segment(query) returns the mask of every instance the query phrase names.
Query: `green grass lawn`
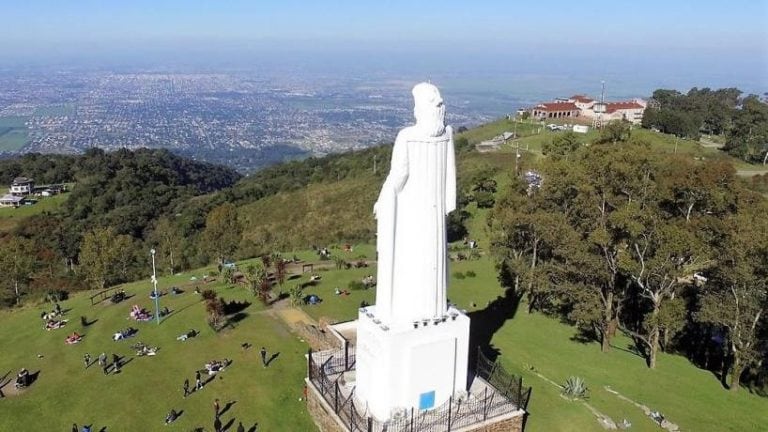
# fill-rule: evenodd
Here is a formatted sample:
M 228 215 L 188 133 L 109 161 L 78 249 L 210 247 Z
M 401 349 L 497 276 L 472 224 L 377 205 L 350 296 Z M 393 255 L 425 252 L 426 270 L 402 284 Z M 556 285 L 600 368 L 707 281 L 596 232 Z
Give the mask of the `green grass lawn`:
M 685 431 L 745 431 L 760 430 L 768 421 L 768 399 L 752 395 L 743 389 L 734 395 L 721 387 L 718 380 L 710 372 L 697 368 L 682 356 L 660 354 L 658 368 L 652 371 L 645 366 L 645 361 L 631 350 L 631 340 L 620 335 L 615 339 L 615 347 L 610 353 L 602 354 L 598 343 L 575 342 L 576 328 L 537 313 L 527 314 L 523 303 L 513 318 L 509 319 L 493 337 L 492 346 L 500 351 L 500 360 L 511 372 L 523 375 L 525 384 L 533 388 L 526 431 L 603 431 L 591 412 L 579 402 L 570 402 L 560 397 L 558 388 L 534 374 L 531 368 L 558 383 L 563 383 L 568 376 L 576 375 L 585 379 L 590 389 L 589 403 L 599 411 L 618 422 L 627 418 L 635 431 L 658 431 L 658 427 L 637 408 L 605 390 L 606 384 L 627 397 L 661 412 Z M 469 311 L 481 309 L 502 293 L 496 278 L 496 272 L 490 258 L 484 257 L 477 260 L 451 263 L 451 283 L 448 295 L 450 301 Z M 319 305 L 302 307 L 307 313 L 317 319 L 322 317 L 337 321 L 355 320 L 360 301 L 374 302 L 374 291 L 352 291 L 350 296 L 337 296 L 332 293 L 335 286 L 344 287 L 350 281 L 375 271 L 366 269 L 322 271 L 322 280 L 306 292 L 318 294 L 324 301 Z M 456 273 L 466 274 L 471 269 L 477 276 L 458 279 Z
M 280 322 L 263 312 L 263 308 L 244 287 L 228 287 L 218 283 L 200 286 L 213 288 L 227 300 L 247 300 L 254 303 L 245 310 L 246 316 L 235 327 L 216 334 L 205 323 L 204 305 L 193 291 L 196 282 L 188 282 L 192 275 L 202 277 L 208 269 L 160 280 L 161 290 L 186 282 L 186 292 L 180 295 L 162 297 L 161 307 L 168 306 L 173 312 L 158 326 L 154 321 L 138 323 L 127 318 L 131 305 L 136 304 L 151 310 L 153 305 L 148 296 L 150 284 L 146 281 L 126 285 L 126 291 L 136 296 L 117 305 L 103 304 L 91 306 L 86 292 L 62 303 L 70 323 L 60 330 L 43 331 L 39 314 L 47 305 L 0 312 L 0 339 L 3 351 L 0 361 L 0 373 L 16 373 L 21 367 L 40 372 L 38 380 L 21 395 L 7 397 L 1 401 L 0 430 L 44 431 L 67 430 L 72 423 L 93 424 L 97 430 L 106 425 L 110 431 L 172 430 L 187 431 L 200 425 L 211 431 L 213 417 L 212 401 L 218 397 L 222 402 L 237 401 L 222 417 L 223 423 L 242 421 L 247 428 L 258 421 L 260 430 L 310 431 L 315 429 L 303 402 L 298 400 L 302 394 L 306 347 Z M 185 377 L 194 382 L 194 371 L 202 368 L 208 360 L 232 358 L 234 363 L 200 391 L 183 400 L 181 388 Z M 120 374 L 104 376 L 97 365 L 84 370 L 83 355 L 89 352 L 94 358 L 102 351 L 109 355 L 116 353 L 129 359 Z M 129 346 L 138 341 L 161 347 L 156 357 L 135 357 Z M 125 341 L 113 342 L 110 337 L 114 332 L 132 325 L 140 330 L 136 336 Z M 272 365 L 265 369 L 261 366 L 258 349 L 263 345 L 272 353 L 280 353 Z M 176 423 L 166 428 L 162 426 L 165 414 L 172 408 L 184 412 Z M 75 345 L 65 345 L 64 338 L 74 330 L 84 334 L 83 342 Z M 177 341 L 175 337 L 193 328 L 202 332 L 199 336 L 185 342 Z M 93 324 L 85 328 L 81 327 L 79 316 L 86 316 Z M 243 351 L 240 345 L 245 342 L 252 344 L 251 350 Z
M 37 203 L 33 205 L 24 205 L 17 208 L 9 207 L 0 208 L 0 232 L 5 231 L 10 231 L 21 223 L 24 219 L 37 214 L 54 211 L 59 208 L 64 201 L 69 197 L 69 192 L 49 197 L 45 197 L 37 198 Z

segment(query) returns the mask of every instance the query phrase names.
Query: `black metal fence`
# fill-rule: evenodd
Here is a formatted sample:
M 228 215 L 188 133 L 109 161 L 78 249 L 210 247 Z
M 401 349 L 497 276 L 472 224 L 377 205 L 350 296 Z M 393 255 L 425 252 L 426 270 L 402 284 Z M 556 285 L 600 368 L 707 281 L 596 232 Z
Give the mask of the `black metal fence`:
M 480 353 L 476 375 L 495 387 L 496 391 L 486 388 L 481 395 L 471 395 L 461 398 L 451 398 L 441 406 L 431 410 L 423 411 L 412 409 L 402 412 L 383 422 L 372 417 L 365 408 L 356 405 L 354 397 L 354 388 L 348 390 L 343 384 L 343 372 L 354 369 L 354 354 L 345 349 L 333 352 L 309 353 L 308 360 L 308 378 L 349 432 L 448 432 L 482 422 L 526 407 L 531 390 L 522 386 L 522 379 L 508 373 L 499 365 L 490 361 Z

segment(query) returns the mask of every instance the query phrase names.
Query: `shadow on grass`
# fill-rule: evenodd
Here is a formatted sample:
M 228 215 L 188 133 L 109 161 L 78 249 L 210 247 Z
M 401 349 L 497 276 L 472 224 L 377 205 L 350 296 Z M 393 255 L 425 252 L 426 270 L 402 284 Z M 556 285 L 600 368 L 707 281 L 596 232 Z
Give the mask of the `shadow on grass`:
M 219 416 L 222 416 L 231 409 L 231 407 L 237 403 L 236 399 L 235 401 L 229 401 L 219 413 Z
M 280 352 L 276 352 L 266 361 L 265 366 L 269 367 L 268 366 L 280 355 Z
M 469 357 L 470 365 L 476 365 L 478 350 L 482 351 L 487 358 L 492 361 L 496 360 L 500 353 L 499 349 L 490 344 L 495 333 L 504 325 L 506 321 L 513 318 L 517 312 L 520 301 L 520 296 L 511 289 L 506 289 L 503 296 L 498 297 L 487 305 L 484 309 L 471 312 L 468 314 L 471 321 L 469 351 Z
M 227 431 L 234 425 L 235 419 L 234 417 L 231 419 L 225 424 L 223 426 L 221 429 L 223 431 Z

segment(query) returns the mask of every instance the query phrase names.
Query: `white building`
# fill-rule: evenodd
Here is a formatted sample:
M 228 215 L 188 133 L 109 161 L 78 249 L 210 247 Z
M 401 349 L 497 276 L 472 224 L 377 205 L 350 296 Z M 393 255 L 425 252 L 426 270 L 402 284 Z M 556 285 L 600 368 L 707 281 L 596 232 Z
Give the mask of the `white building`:
M 32 194 L 34 187 L 34 183 L 33 179 L 24 177 L 16 177 L 13 181 L 9 190 L 10 194 L 14 196 L 24 196 Z

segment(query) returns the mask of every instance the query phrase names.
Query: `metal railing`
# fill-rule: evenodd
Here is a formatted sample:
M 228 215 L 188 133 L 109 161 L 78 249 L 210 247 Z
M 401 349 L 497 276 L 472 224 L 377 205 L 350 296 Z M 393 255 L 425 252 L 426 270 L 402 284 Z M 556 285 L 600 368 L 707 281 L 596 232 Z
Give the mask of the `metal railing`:
M 522 379 L 505 371 L 502 366 L 487 359 L 482 353 L 478 353 L 478 362 L 475 374 L 494 387 L 494 389 L 485 388 L 482 394 L 475 394 L 462 398 L 451 398 L 441 406 L 430 410 L 418 410 L 413 408 L 399 413 L 386 421 L 380 421 L 355 404 L 354 389 L 347 389 L 342 382 L 343 373 L 354 369 L 354 353 L 347 349 L 314 353 L 310 349 L 308 357 L 308 378 L 341 421 L 347 432 L 449 432 L 492 419 L 527 407 L 531 389 L 522 386 Z

